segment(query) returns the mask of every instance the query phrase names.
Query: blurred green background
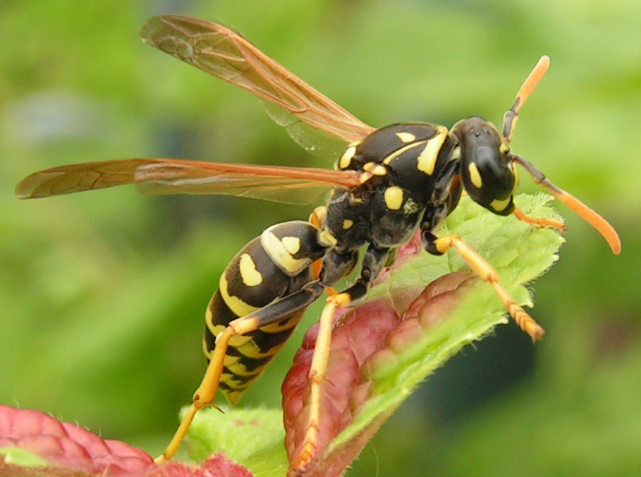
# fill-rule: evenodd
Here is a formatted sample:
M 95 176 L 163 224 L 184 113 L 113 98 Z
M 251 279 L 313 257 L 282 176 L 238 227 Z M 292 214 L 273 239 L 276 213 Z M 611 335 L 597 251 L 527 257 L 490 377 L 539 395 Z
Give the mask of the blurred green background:
M 200 343 L 204 309 L 227 262 L 243 244 L 274 222 L 307 216 L 310 208 L 217 197 L 145 197 L 130 187 L 38 201 L 19 202 L 12 193 L 16 182 L 35 170 L 68 163 L 131 157 L 179 157 L 203 160 L 331 167 L 297 147 L 251 97 L 143 44 L 137 34 L 146 18 L 160 13 L 181 13 L 230 24 L 272 57 L 375 127 L 407 119 L 451 125 L 463 116 L 482 115 L 499 123 L 525 76 L 543 53 L 552 56 L 552 68 L 523 111 L 513 146 L 555 182 L 597 209 L 620 231 L 623 255 L 615 258 L 599 235 L 561 205 L 569 226 L 559 264 L 536 284 L 534 315 L 549 333 L 536 349 L 512 323 L 457 357 L 416 393 L 369 444 L 349 475 L 532 476 L 604 476 L 641 475 L 641 300 L 639 296 L 641 141 L 638 130 L 641 113 L 641 4 L 638 0 L 514 2 L 510 1 L 288 0 L 181 1 L 77 0 L 4 0 L 0 5 L 0 343 L 0 403 L 45 411 L 65 420 L 80 423 L 107 438 L 123 439 L 158 454 L 175 428 L 179 406 L 188 403 L 205 369 Z M 280 384 L 304 331 L 318 314 L 314 308 L 286 351 L 242 401 L 242 406 L 279 406 Z M 523 172 L 523 190 L 537 190 Z

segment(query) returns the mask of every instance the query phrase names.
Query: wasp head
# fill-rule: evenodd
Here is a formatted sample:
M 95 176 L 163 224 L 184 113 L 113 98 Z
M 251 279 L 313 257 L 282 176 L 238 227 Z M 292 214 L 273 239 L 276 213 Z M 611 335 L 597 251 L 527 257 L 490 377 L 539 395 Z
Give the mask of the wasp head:
M 473 117 L 459 121 L 454 125 L 451 131 L 452 136 L 457 140 L 460 153 L 460 173 L 465 189 L 474 201 L 497 215 L 509 215 L 514 211 L 513 195 L 518 183 L 518 178 L 512 159 L 508 142 L 492 123 L 480 117 Z

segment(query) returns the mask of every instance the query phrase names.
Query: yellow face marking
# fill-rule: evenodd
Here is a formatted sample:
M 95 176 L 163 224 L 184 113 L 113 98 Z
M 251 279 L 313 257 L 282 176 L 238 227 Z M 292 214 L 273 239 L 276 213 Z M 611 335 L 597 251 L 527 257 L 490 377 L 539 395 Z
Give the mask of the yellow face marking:
M 502 200 L 497 199 L 493 200 L 490 204 L 490 207 L 495 211 L 500 212 L 504 210 L 510 203 L 511 199 L 511 196 L 506 199 Z
M 398 132 L 400 133 L 396 133 L 397 137 L 404 143 L 408 143 L 412 142 L 416 140 L 416 136 L 411 133 L 407 132 Z
M 343 170 L 347 168 L 350 164 L 353 157 L 356 151 L 356 147 L 355 145 L 353 146 L 349 146 L 340 157 L 338 165 L 339 165 L 339 169 Z
M 277 266 L 287 273 L 293 275 L 299 273 L 302 269 L 310 264 L 312 261 L 306 258 L 296 259 L 292 257 L 292 253 L 288 249 L 283 240 L 279 239 L 271 230 L 272 226 L 264 231 L 261 237 L 261 244 Z M 289 240 L 289 245 L 291 248 L 294 244 Z M 295 237 L 284 237 L 290 239 Z
M 471 162 L 468 167 L 470 178 L 473 184 L 476 188 L 482 188 L 482 179 L 480 174 L 478 168 L 475 163 Z
M 294 255 L 300 251 L 301 246 L 301 242 L 299 237 L 291 236 L 283 237 L 282 241 L 283 245 L 288 252 L 292 255 Z
M 346 219 L 343 222 L 343 229 L 346 230 L 350 229 L 354 224 L 354 223 L 352 220 Z
M 428 175 L 432 175 L 436 164 L 439 152 L 448 134 L 446 128 L 442 126 L 437 128 L 439 132 L 435 137 L 429 139 L 423 150 L 419 155 L 417 159 L 417 169 Z
M 263 277 L 261 273 L 257 270 L 256 265 L 250 255 L 245 253 L 241 255 L 239 265 L 240 274 L 243 282 L 246 286 L 251 287 L 259 285 L 263 282 Z
M 327 246 L 335 246 L 338 242 L 336 237 L 326 228 L 324 229 L 323 229 L 319 235 L 319 242 L 324 245 Z
M 404 196 L 403 190 L 400 187 L 394 186 L 387 188 L 384 194 L 384 197 L 386 205 L 390 210 L 398 210 L 402 207 Z
M 235 315 L 240 317 L 248 315 L 260 308 L 252 306 L 235 296 L 230 296 L 228 289 L 228 283 L 224 273 L 222 274 L 220 280 L 219 290 L 225 303 Z

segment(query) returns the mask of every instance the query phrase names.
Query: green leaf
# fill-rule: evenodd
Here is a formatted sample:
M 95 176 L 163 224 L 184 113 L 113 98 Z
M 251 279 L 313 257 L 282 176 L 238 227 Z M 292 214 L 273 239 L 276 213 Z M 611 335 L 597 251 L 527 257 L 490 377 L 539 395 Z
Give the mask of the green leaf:
M 310 475 L 325 475 L 330 468 L 333 472 L 346 466 L 345 454 L 353 458 L 383 423 L 420 383 L 466 345 L 487 335 L 497 324 L 507 323 L 506 310 L 490 285 L 479 279 L 469 292 L 461 295 L 454 312 L 406 344 L 395 342 L 392 359 L 373 361 L 372 368 L 362 372 L 371 385 L 367 399 L 356 409 L 353 419 L 312 462 Z M 505 288 L 520 304 L 531 306 L 532 298 L 525 284 L 543 274 L 559 257 L 555 254 L 564 240 L 556 230 L 533 227 L 512 217 L 499 217 L 483 209 L 465 197 L 438 235 L 456 233 L 495 267 Z M 218 412 L 201 413 L 191 430 L 192 439 L 196 442 L 194 457 L 201 458 L 216 450 L 223 449 L 229 457 L 248 466 L 259 475 L 285 475 L 286 460 L 282 451 L 281 412 L 262 410 L 247 414 L 232 412 L 223 416 Z M 453 249 L 439 257 L 423 253 L 393 267 L 389 277 L 371 290 L 367 303 L 379 299 L 396 305 L 409 293 L 418 296 L 430 283 L 453 272 L 469 270 L 464 259 Z M 559 219 L 558 214 L 546 204 L 553 198 L 540 194 L 535 196 L 521 195 L 516 198 L 517 205 L 529 216 Z M 261 423 L 260 428 L 252 428 L 251 422 Z M 376 320 L 375 313 L 365 319 Z
M 197 414 L 190 429 L 191 447 L 190 455 L 193 459 L 199 461 L 206 459 L 209 455 L 222 450 L 228 458 L 248 468 L 258 477 L 275 477 L 285 475 L 288 465 L 287 457 L 283 443 L 285 435 L 282 423 L 282 414 L 281 410 L 259 409 L 246 410 L 238 409 L 220 411 L 212 408 L 203 410 Z
M 24 449 L 17 447 L 8 447 L 4 448 L 0 448 L 0 455 L 2 455 L 5 463 L 25 467 L 43 467 L 49 465 L 49 462 L 45 459 Z
M 326 450 L 331 454 L 357 437 L 380 418 L 390 415 L 411 393 L 424 380 L 466 345 L 483 337 L 496 325 L 507 323 L 506 311 L 489 284 L 479 282 L 473 291 L 465 297 L 450 317 L 429 330 L 420 341 L 398 355 L 396 360 L 372 374 L 374 394 L 359 411 L 353 423 L 338 436 Z M 445 230 L 440 231 L 439 236 L 449 233 L 456 233 L 490 262 L 498 271 L 502 283 L 512 296 L 522 305 L 532 306 L 532 296 L 524 284 L 544 274 L 558 258 L 556 253 L 564 240 L 556 230 L 533 227 L 512 217 L 505 218 L 489 213 L 469 200 L 462 200 L 460 205 L 447 221 Z M 423 254 L 392 275 L 386 282 L 372 289 L 369 297 L 394 296 L 406 289 L 424 287 L 444 274 L 464 270 L 467 264 L 454 249 L 439 257 Z M 523 195 L 517 197 L 517 205 L 530 216 L 558 219 L 558 214 L 547 205 L 553 198 L 547 194 Z

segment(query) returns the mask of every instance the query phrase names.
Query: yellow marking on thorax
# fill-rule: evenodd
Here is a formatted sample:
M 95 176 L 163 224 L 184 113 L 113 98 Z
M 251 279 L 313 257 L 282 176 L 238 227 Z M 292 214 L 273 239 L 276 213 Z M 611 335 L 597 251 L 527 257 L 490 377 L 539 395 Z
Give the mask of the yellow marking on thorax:
M 376 176 L 384 176 L 388 173 L 386 167 L 380 164 L 377 164 L 373 162 L 368 162 L 363 166 L 363 170 Z
M 224 273 L 221 275 L 219 289 L 224 302 L 235 315 L 239 317 L 245 316 L 259 309 L 258 307 L 251 306 L 239 298 L 229 294 L 228 283 Z
M 354 224 L 354 223 L 352 220 L 346 219 L 343 222 L 343 229 L 346 230 L 350 229 Z
M 429 175 L 433 175 L 439 152 L 448 134 L 447 128 L 440 126 L 438 128 L 438 135 L 428 140 L 423 150 L 419 155 L 417 159 L 417 169 Z
M 385 190 L 384 197 L 385 202 L 388 209 L 393 210 L 398 210 L 402 207 L 404 196 L 403 190 L 397 186 L 391 186 Z
M 471 162 L 468 167 L 469 172 L 471 181 L 476 188 L 482 188 L 482 179 L 480 174 L 478 168 L 474 162 Z
M 368 172 L 364 172 L 359 175 L 359 180 L 360 184 L 364 184 L 365 183 L 374 177 L 374 175 Z
M 261 273 L 257 270 L 256 265 L 251 255 L 245 253 L 241 255 L 239 263 L 239 269 L 241 277 L 243 282 L 246 286 L 251 287 L 259 285 L 263 282 L 263 277 Z
M 402 154 L 409 150 L 423 145 L 426 141 L 421 141 L 417 142 L 411 143 L 401 148 L 389 155 L 383 160 L 383 164 L 388 165 L 395 159 Z
M 416 140 L 416 136 L 414 134 L 407 132 L 398 132 L 400 133 L 396 133 L 397 137 L 404 143 L 408 143 L 412 142 Z
M 356 150 L 356 146 L 352 145 L 347 148 L 341 156 L 338 163 L 339 169 L 343 170 L 349 167 L 350 163 L 355 154 Z
M 352 193 L 350 193 L 349 196 L 349 200 L 350 204 L 361 204 L 365 201 L 362 198 L 358 197 L 357 197 Z

